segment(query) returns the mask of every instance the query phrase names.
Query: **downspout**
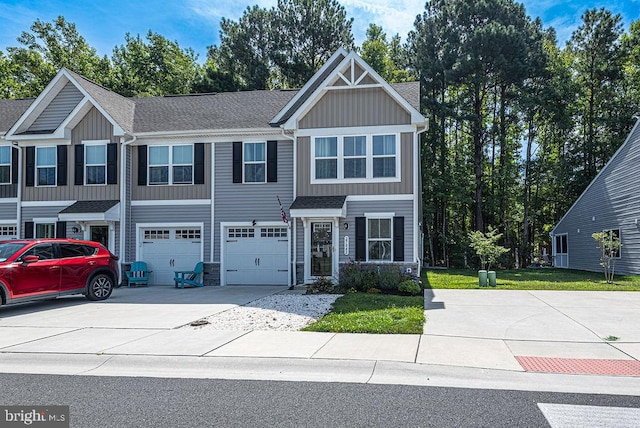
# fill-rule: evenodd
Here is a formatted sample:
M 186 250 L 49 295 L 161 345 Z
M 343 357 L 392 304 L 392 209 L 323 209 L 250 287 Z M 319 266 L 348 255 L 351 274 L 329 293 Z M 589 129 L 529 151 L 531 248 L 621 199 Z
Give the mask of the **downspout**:
M 120 202 L 121 200 L 120 215 L 121 222 L 120 229 L 120 261 L 119 265 L 121 282 L 123 277 L 123 265 L 125 262 L 125 240 L 127 228 L 126 225 L 127 221 L 126 214 L 126 210 L 127 202 L 131 202 L 126 199 L 126 175 L 127 169 L 126 148 L 137 140 L 137 136 L 125 132 L 125 136 L 122 140 L 121 147 L 120 166 L 121 164 L 120 185 Z M 126 142 L 124 139 L 128 134 L 132 139 Z
M 415 172 L 414 197 L 415 199 L 414 218 L 419 219 L 418 224 L 422 224 L 422 228 L 417 228 L 414 237 L 414 251 L 416 256 L 420 253 L 419 257 L 416 257 L 418 266 L 417 276 L 420 277 L 421 274 L 422 262 L 424 255 L 424 229 L 422 212 L 423 213 L 421 164 L 420 135 L 421 134 L 428 130 L 428 118 L 424 128 L 416 132 L 416 154 L 414 162 Z
M 292 217 L 290 218 L 293 223 L 292 228 L 289 224 L 289 229 L 288 260 L 288 283 L 289 289 L 293 289 L 297 281 L 297 271 L 296 267 L 297 263 L 296 240 L 296 220 Z M 293 196 L 292 201 L 294 201 L 296 196 L 296 140 L 295 136 L 286 135 L 282 124 L 280 125 L 281 133 L 283 137 L 291 140 L 293 144 Z
M 17 143 L 13 142 L 12 145 L 12 149 L 13 151 L 14 144 L 18 151 L 18 181 L 16 184 L 17 188 L 16 217 L 16 238 L 20 239 L 22 235 L 21 234 L 21 225 L 22 211 L 21 207 L 22 195 L 22 182 L 23 184 L 22 175 L 22 150 Z

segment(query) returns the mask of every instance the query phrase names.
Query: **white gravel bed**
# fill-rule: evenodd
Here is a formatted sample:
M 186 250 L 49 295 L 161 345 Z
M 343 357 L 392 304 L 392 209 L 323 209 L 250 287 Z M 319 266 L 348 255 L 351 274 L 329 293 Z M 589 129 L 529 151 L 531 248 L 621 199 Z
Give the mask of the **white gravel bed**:
M 220 330 L 267 330 L 296 331 L 310 324 L 329 312 L 332 305 L 340 295 L 332 294 L 311 295 L 291 294 L 277 294 L 262 298 L 211 316 L 190 325 L 200 328 L 212 328 Z

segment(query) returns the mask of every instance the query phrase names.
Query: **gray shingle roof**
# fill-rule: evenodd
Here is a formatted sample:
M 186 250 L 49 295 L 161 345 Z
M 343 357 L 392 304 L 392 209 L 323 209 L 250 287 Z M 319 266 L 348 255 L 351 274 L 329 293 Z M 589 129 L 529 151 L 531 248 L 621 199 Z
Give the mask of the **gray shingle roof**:
M 24 113 L 35 99 L 0 99 L 0 135 L 6 133 Z
M 290 209 L 339 209 L 343 207 L 347 196 L 341 195 L 343 196 L 298 196 L 292 204 Z
M 107 211 L 112 208 L 120 202 L 119 200 L 100 200 L 96 201 L 78 201 L 66 208 L 59 212 L 62 213 L 69 214 L 90 213 L 103 213 Z

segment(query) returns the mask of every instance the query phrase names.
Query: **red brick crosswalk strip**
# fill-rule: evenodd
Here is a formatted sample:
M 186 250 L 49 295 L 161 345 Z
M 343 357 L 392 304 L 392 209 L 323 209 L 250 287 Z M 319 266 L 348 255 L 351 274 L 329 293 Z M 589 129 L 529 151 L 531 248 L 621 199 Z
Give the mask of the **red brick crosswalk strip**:
M 525 371 L 552 373 L 583 374 L 605 375 L 618 376 L 640 376 L 640 361 L 634 360 L 604 359 L 555 358 L 523 356 L 514 356 Z

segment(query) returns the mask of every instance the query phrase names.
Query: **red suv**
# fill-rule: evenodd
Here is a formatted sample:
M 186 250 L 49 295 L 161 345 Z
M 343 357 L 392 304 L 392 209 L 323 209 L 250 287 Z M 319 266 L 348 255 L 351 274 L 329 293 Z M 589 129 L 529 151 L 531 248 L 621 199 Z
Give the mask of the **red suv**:
M 33 300 L 48 299 L 70 294 L 83 294 L 90 300 L 105 300 L 110 296 L 114 287 L 118 282 L 117 257 L 99 243 L 95 242 L 70 239 L 37 239 L 33 240 L 22 240 L 0 241 L 0 304 L 7 304 Z

